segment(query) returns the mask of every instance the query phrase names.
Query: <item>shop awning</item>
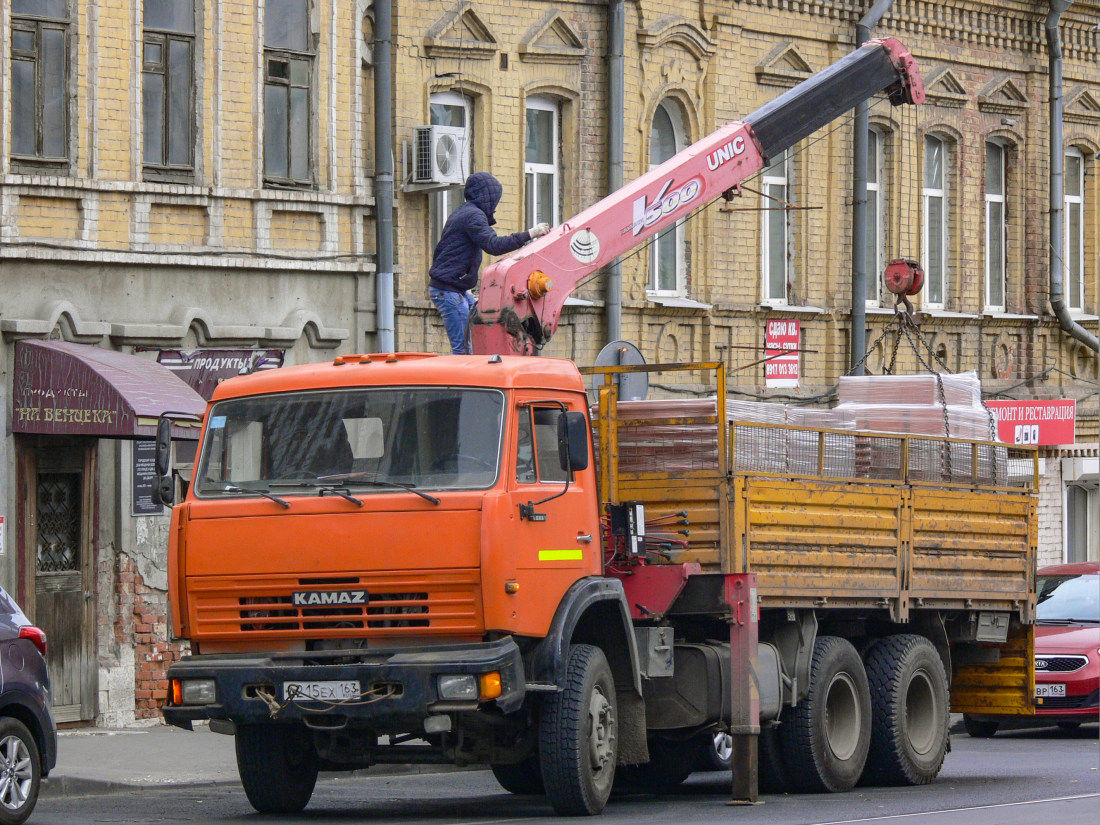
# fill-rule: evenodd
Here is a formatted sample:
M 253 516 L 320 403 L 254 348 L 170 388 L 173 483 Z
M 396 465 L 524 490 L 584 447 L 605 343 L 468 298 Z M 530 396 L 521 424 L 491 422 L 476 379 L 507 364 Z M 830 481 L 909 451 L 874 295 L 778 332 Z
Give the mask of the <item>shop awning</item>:
M 146 438 L 155 436 L 157 418 L 166 411 L 202 415 L 206 404 L 203 398 L 164 366 L 137 356 L 85 345 L 59 341 L 25 340 L 17 342 L 13 387 L 12 432 L 21 433 L 129 438 Z M 198 438 L 198 427 L 177 427 L 176 436 Z

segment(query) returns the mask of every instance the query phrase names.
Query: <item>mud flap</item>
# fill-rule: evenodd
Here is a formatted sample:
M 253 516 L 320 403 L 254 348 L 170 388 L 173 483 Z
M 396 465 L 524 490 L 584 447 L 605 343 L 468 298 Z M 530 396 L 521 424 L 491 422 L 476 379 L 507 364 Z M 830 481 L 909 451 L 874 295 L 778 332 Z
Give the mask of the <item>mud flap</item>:
M 999 662 L 969 663 L 952 651 L 953 669 L 950 698 L 952 712 L 979 715 L 1001 715 L 1022 716 L 1035 714 L 1034 625 L 1022 625 L 1014 621 L 1009 629 L 1007 641 L 997 646 L 1000 652 Z

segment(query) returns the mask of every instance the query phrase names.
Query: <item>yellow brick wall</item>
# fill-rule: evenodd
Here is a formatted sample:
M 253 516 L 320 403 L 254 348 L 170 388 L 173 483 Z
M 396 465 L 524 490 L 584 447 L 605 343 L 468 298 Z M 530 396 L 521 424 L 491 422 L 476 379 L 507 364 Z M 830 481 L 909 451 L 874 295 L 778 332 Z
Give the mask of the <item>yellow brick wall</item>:
M 201 207 L 156 203 L 151 205 L 149 216 L 149 239 L 151 243 L 160 244 L 197 246 L 203 244 L 206 235 L 207 223 L 207 210 Z
M 321 216 L 316 213 L 278 210 L 273 212 L 271 218 L 271 244 L 273 249 L 316 250 L 320 248 L 322 236 L 322 225 Z
M 17 223 L 20 237 L 65 240 L 75 240 L 80 237 L 82 218 L 82 208 L 80 200 L 71 198 L 22 196 L 19 200 Z

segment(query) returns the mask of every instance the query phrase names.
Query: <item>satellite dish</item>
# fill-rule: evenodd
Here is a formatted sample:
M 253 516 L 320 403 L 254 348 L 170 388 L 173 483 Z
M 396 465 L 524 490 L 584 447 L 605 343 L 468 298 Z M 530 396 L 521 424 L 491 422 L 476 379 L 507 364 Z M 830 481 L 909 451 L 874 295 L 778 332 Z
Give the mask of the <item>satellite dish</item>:
M 626 341 L 618 340 L 606 345 L 597 356 L 594 365 L 600 367 L 628 365 L 645 365 L 645 360 L 638 347 Z M 618 374 L 618 400 L 645 400 L 648 392 L 648 372 Z M 602 376 L 594 376 L 594 390 L 603 380 Z

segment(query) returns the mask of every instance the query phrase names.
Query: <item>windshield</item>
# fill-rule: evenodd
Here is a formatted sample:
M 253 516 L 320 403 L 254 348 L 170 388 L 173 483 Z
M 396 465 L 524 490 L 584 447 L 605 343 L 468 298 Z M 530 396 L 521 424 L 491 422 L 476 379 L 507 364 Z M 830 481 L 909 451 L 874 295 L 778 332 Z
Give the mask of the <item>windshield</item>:
M 328 484 L 361 492 L 388 492 L 399 487 L 435 489 L 482 489 L 494 484 L 499 470 L 504 396 L 497 390 L 458 388 L 363 388 L 278 394 L 221 401 L 213 406 L 195 479 L 195 493 L 200 497 L 278 494 L 316 494 Z
M 1088 574 L 1072 576 L 1055 576 L 1039 577 L 1037 581 L 1038 602 L 1037 607 L 1037 620 L 1042 621 L 1071 621 L 1093 623 L 1100 622 L 1100 575 Z

